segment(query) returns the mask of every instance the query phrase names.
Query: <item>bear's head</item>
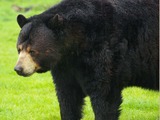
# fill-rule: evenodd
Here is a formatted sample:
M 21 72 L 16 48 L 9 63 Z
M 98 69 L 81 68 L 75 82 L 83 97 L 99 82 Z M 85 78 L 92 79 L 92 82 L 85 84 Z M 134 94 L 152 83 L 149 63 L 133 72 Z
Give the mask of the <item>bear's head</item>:
M 54 66 L 61 58 L 61 52 L 63 48 L 64 44 L 62 37 L 64 37 L 64 36 L 61 30 L 58 30 L 63 27 L 59 27 L 63 24 L 63 18 L 59 15 L 57 14 L 51 18 L 46 22 L 42 21 L 42 20 L 37 18 L 33 19 L 29 19 L 25 18 L 22 14 L 17 16 L 17 21 L 20 27 L 21 27 L 21 31 L 20 31 L 17 43 L 17 48 L 19 56 L 17 63 L 14 69 L 19 75 L 24 76 L 29 76 L 36 72 L 40 73 L 45 72 L 51 69 L 51 66 Z M 55 29 L 51 29 L 51 27 L 53 28 Z

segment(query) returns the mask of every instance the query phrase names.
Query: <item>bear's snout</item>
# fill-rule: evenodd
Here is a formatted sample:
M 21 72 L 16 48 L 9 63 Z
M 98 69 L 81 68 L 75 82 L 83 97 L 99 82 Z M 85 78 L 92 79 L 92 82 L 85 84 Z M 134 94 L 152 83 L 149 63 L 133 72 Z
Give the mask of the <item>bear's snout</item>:
M 14 69 L 18 74 L 21 74 L 23 70 L 23 68 L 19 66 L 15 66 Z
M 17 64 L 14 68 L 14 69 L 18 75 L 26 77 L 30 75 L 30 74 L 25 73 L 23 67 L 22 67 L 18 65 Z
M 34 62 L 31 56 L 28 52 L 24 51 L 23 51 L 21 52 L 20 52 L 18 60 L 16 65 L 14 69 L 17 73 L 18 75 L 25 76 L 23 77 L 29 76 L 36 72 L 36 71 L 40 69 L 40 66 L 36 63 Z

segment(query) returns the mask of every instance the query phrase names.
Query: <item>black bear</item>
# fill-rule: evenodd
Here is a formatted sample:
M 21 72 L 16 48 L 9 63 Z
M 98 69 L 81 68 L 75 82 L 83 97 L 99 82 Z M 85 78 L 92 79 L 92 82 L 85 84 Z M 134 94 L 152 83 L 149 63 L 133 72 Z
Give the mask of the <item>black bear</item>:
M 63 0 L 58 4 L 38 15 L 33 16 L 29 18 L 26 18 L 22 15 L 18 15 L 17 19 L 18 23 L 21 28 L 21 31 L 18 38 L 17 47 L 19 55 L 18 61 L 14 69 L 19 75 L 28 76 L 36 72 L 40 73 L 45 72 L 50 70 L 53 77 L 57 92 L 58 98 L 60 105 L 61 120 L 78 120 L 82 118 L 81 112 L 85 97 L 89 95 L 96 120 L 117 120 L 119 115 L 119 106 L 121 103 L 121 90 L 125 87 L 134 85 L 152 89 L 158 89 L 158 77 L 159 72 L 158 68 L 159 60 L 158 56 L 159 52 L 158 47 L 158 28 L 158 0 Z

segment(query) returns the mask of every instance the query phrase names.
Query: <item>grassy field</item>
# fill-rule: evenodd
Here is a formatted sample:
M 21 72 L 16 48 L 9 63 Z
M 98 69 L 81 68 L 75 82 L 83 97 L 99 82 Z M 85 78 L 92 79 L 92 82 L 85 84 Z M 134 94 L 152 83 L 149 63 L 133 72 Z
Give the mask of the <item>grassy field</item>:
M 13 69 L 17 59 L 16 42 L 18 34 L 20 29 L 16 22 L 16 16 L 21 13 L 28 17 L 32 15 L 40 13 L 55 3 L 59 2 L 59 0 L 42 0 L 37 2 L 37 0 L 0 0 L 0 60 L 0 120 L 60 120 L 59 105 L 57 99 L 56 94 L 52 80 L 52 78 L 49 72 L 44 74 L 35 74 L 28 78 L 21 77 L 16 74 Z M 128 88 L 123 91 L 122 95 L 124 100 L 121 106 L 122 112 L 119 120 L 158 120 L 159 110 L 159 106 L 158 102 L 160 102 L 158 97 L 159 93 L 157 92 L 146 90 L 135 87 L 133 88 Z M 94 118 L 90 103 L 88 98 L 86 98 L 86 106 L 84 106 L 84 116 L 83 120 L 93 120 Z M 25 12 L 25 8 L 29 8 L 32 7 L 30 11 Z

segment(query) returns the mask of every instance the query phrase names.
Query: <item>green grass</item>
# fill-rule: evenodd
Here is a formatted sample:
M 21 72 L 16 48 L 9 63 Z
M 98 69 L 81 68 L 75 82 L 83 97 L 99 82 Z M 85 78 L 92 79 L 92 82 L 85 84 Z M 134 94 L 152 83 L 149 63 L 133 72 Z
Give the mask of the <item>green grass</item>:
M 13 69 L 17 59 L 18 55 L 17 56 L 16 45 L 17 37 L 20 29 L 16 22 L 16 16 L 21 13 L 28 17 L 32 15 L 40 13 L 52 5 L 58 2 L 60 0 L 42 0 L 37 2 L 37 0 L 1 0 L 0 3 L 0 120 L 60 120 L 59 105 L 57 100 L 56 93 L 53 82 L 52 83 L 52 78 L 49 72 L 44 74 L 35 74 L 28 78 L 21 77 L 16 74 Z M 141 88 L 128 88 L 123 91 L 123 102 L 121 106 L 122 112 L 119 120 L 158 120 L 159 110 L 159 105 L 158 103 L 160 99 L 158 98 L 159 94 L 158 92 L 140 89 Z M 89 98 L 86 98 L 86 104 L 84 107 L 84 120 L 93 120 L 94 117 L 89 100 Z M 14 11 L 12 7 L 13 5 L 17 5 L 22 7 L 26 7 L 33 6 L 33 10 L 26 12 L 18 12 Z
M 160 120 L 158 119 L 159 115 L 159 106 L 160 100 L 158 96 L 159 96 L 159 93 L 154 91 L 149 90 L 145 90 L 137 87 L 129 87 L 131 88 L 124 89 L 122 95 L 124 100 L 121 106 L 122 110 L 122 113 L 120 117 L 121 120 Z

